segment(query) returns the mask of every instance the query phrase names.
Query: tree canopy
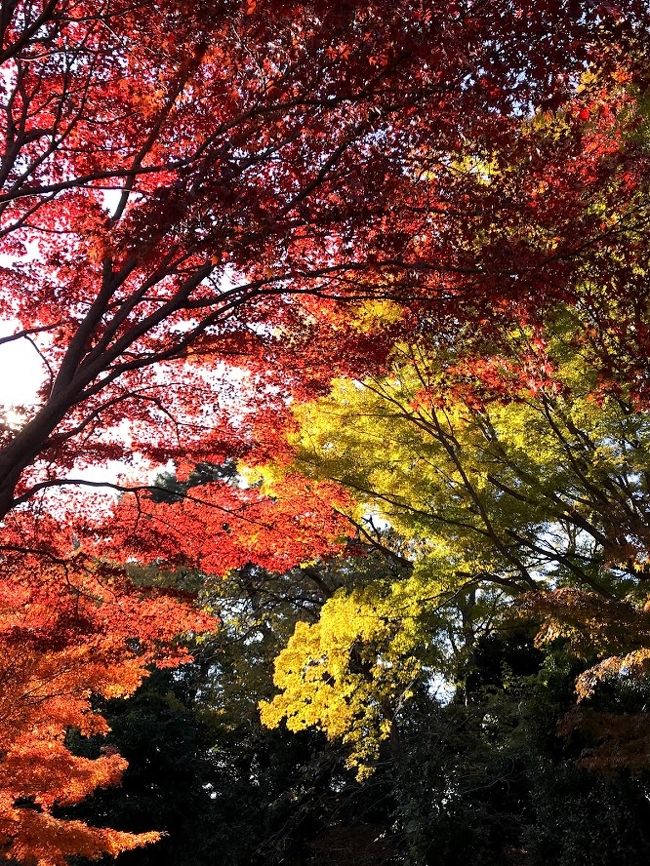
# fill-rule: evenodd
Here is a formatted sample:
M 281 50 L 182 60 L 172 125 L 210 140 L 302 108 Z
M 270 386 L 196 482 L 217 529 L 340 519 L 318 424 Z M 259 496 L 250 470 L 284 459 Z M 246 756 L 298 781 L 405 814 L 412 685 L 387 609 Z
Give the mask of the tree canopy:
M 4 577 L 0 598 L 0 858 L 33 866 L 63 866 L 74 858 L 175 856 L 195 826 L 170 804 L 176 784 L 205 820 L 194 863 L 221 845 L 233 862 L 276 861 L 466 862 L 470 845 L 488 862 L 541 862 L 542 857 L 617 857 L 610 837 L 584 842 L 574 813 L 563 816 L 560 855 L 543 824 L 559 820 L 552 790 L 574 791 L 590 816 L 607 814 L 630 862 L 649 846 L 641 829 L 650 739 L 645 733 L 648 658 L 649 406 L 648 238 L 650 11 L 645 0 L 601 4 L 574 0 L 339 2 L 124 0 L 9 0 L 0 11 L 0 315 L 9 326 L 0 347 L 24 341 L 43 371 L 39 391 L 5 412 L 0 433 L 0 543 Z M 243 840 L 240 804 L 273 811 L 259 835 Z M 167 725 L 164 762 L 137 767 L 157 725 Z M 123 792 L 103 792 L 123 778 L 138 807 L 115 806 Z M 475 809 L 477 832 L 464 840 L 459 828 Z M 636 816 L 626 836 L 621 829 L 626 802 Z M 139 851 L 165 832 L 182 834 Z M 434 817 L 427 831 L 418 797 Z M 495 788 L 494 804 L 475 791 Z

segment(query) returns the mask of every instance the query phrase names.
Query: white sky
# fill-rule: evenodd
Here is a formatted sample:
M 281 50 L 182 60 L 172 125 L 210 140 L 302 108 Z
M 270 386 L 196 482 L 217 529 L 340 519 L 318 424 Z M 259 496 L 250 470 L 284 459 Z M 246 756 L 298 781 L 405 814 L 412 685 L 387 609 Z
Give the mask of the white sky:
M 24 338 L 10 343 L 0 344 L 0 405 L 8 409 L 14 406 L 33 404 L 38 389 L 44 377 L 43 364 L 34 347 Z M 0 321 L 0 338 L 10 335 L 20 330 L 20 323 L 15 320 Z
M 23 339 L 0 345 L 0 415 L 10 423 L 19 425 L 25 421 L 15 410 L 16 407 L 29 407 L 34 405 L 38 389 L 45 376 L 44 366 L 35 349 L 27 340 Z M 135 454 L 133 466 L 117 461 L 110 461 L 101 466 L 75 469 L 69 476 L 94 481 L 114 483 L 126 476 L 134 479 L 151 481 L 161 469 L 173 470 L 172 463 L 162 467 L 152 467 Z M 17 320 L 0 320 L 0 338 L 17 332 L 22 327 Z M 108 488 L 104 493 L 111 501 L 117 494 Z M 128 430 L 125 425 L 123 430 L 124 440 L 128 441 Z

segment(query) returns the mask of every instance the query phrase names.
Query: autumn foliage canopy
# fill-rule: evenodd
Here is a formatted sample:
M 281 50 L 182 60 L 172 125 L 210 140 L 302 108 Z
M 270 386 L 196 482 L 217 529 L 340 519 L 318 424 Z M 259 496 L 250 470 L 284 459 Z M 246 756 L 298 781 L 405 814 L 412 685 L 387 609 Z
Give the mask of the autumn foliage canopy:
M 430 613 L 429 598 L 453 598 L 478 585 L 496 607 L 522 595 L 521 612 L 545 622 L 540 639 L 576 632 L 642 613 L 649 536 L 642 421 L 650 398 L 648 296 L 648 10 L 645 2 L 591 3 L 566 0 L 280 2 L 10 0 L 0 12 L 0 314 L 10 325 L 0 343 L 27 342 L 44 374 L 39 392 L 6 415 L 0 433 L 0 498 L 3 583 L 0 592 L 0 851 L 8 859 L 54 866 L 74 854 L 95 857 L 150 842 L 156 834 L 128 834 L 61 817 L 60 810 L 119 780 L 125 761 L 109 751 L 93 761 L 69 750 L 68 733 L 99 734 L 107 728 L 93 700 L 131 694 L 154 665 L 176 665 L 188 657 L 183 642 L 219 626 L 216 611 L 199 611 L 187 594 L 161 586 L 151 574 L 183 567 L 216 576 L 254 564 L 274 572 L 370 547 L 417 565 L 401 585 L 333 599 L 318 625 L 300 626 L 278 665 L 279 695 L 262 709 L 270 724 L 316 725 L 351 744 L 352 763 L 367 770 L 390 731 L 392 706 L 416 672 L 421 633 L 390 620 L 397 603 L 411 605 L 409 624 Z M 646 649 L 606 636 L 597 665 L 578 683 L 585 696 L 608 671 L 647 664 Z M 189 483 L 196 465 L 222 466 L 231 461 L 240 473 Z M 171 467 L 179 489 L 163 496 L 152 478 Z M 374 689 L 376 701 L 362 731 L 355 702 Z M 370 514 L 380 514 L 400 540 L 369 530 Z M 307 687 L 301 658 L 321 651 L 319 666 Z M 344 629 L 368 608 L 373 626 Z M 336 683 L 358 683 L 354 700 L 336 691 Z

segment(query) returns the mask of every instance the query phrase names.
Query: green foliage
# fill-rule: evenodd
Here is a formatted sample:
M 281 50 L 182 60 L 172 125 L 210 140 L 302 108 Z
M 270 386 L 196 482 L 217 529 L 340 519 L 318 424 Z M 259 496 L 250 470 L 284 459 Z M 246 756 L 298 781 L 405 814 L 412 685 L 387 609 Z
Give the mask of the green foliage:
M 521 630 L 503 636 L 493 635 L 480 640 L 474 653 L 464 703 L 452 702 L 442 708 L 421 695 L 403 714 L 400 732 L 402 747 L 395 771 L 399 819 L 408 853 L 405 862 L 422 866 L 459 866 L 469 862 L 485 866 L 505 866 L 509 864 L 579 866 L 641 863 L 647 855 L 648 777 L 637 781 L 627 777 L 599 778 L 575 764 L 581 746 L 558 737 L 556 725 L 572 701 L 571 684 L 574 672 L 563 655 L 543 655 L 532 647 L 532 635 Z
M 105 709 L 114 729 L 109 739 L 131 760 L 122 791 L 100 792 L 82 808 L 88 818 L 136 828 L 154 819 L 169 834 L 160 845 L 121 855 L 117 866 L 161 866 L 169 864 L 281 866 L 463 866 L 469 862 L 482 866 L 547 866 L 550 859 L 562 866 L 635 866 L 647 857 L 650 778 L 598 777 L 576 765 L 583 743 L 558 737 L 557 724 L 571 704 L 575 664 L 559 650 L 541 652 L 533 646 L 531 630 L 521 627 L 480 637 L 466 661 L 465 686 L 452 700 L 442 703 L 424 681 L 414 686 L 413 699 L 399 706 L 390 743 L 384 745 L 374 774 L 359 784 L 343 766 L 344 751 L 313 732 L 265 731 L 253 711 L 260 692 L 246 680 L 246 644 L 220 637 L 200 651 L 194 663 L 176 671 L 157 671 L 132 700 L 113 702 Z M 258 684 L 270 689 L 272 653 L 261 652 L 253 647 Z

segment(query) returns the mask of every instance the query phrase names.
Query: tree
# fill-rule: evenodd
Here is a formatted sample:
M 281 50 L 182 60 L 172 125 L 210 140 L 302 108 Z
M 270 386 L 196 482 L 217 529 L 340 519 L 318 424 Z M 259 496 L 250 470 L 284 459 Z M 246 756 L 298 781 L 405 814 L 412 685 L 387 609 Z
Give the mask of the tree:
M 77 803 L 97 788 L 118 783 L 126 761 L 108 747 L 93 760 L 73 755 L 66 746 L 68 730 L 74 727 L 87 735 L 107 732 L 106 721 L 90 706 L 90 692 L 108 697 L 130 694 L 143 681 L 149 664 L 176 665 L 189 657 L 186 651 L 173 645 L 176 636 L 185 631 L 214 627 L 214 621 L 192 609 L 182 599 L 160 591 L 148 593 L 145 598 L 130 585 L 123 572 L 104 563 L 86 561 L 82 551 L 65 559 L 53 560 L 44 566 L 41 557 L 21 557 L 17 563 L 5 563 L 0 624 L 2 698 L 0 702 L 0 748 L 2 771 L 0 785 L 0 829 L 3 859 L 29 863 L 66 864 L 66 855 L 79 854 L 95 858 L 107 850 L 113 854 L 158 839 L 158 833 L 125 833 L 106 828 L 93 828 L 77 820 L 65 820 L 56 814 L 56 807 Z
M 554 639 L 566 633 L 575 649 L 600 664 L 583 673 L 577 684 L 583 698 L 590 695 L 598 681 L 647 671 L 646 578 L 650 514 L 647 459 L 648 413 L 622 392 L 597 396 L 597 371 L 584 363 L 583 348 L 572 341 L 573 315 L 558 315 L 543 339 L 526 328 L 511 334 L 506 355 L 500 342 L 490 354 L 464 356 L 468 344 L 440 345 L 437 338 L 401 347 L 390 376 L 362 381 L 338 380 L 330 395 L 295 409 L 300 428 L 293 434 L 297 466 L 312 478 L 337 482 L 354 497 L 347 511 L 364 539 L 413 563 L 412 569 L 362 587 L 344 588 L 325 604 L 317 624 L 301 623 L 275 664 L 279 694 L 261 710 L 267 724 L 286 723 L 297 730 L 314 724 L 351 745 L 351 761 L 365 768 L 375 761 L 401 703 L 412 694 L 412 684 L 423 674 L 464 678 L 462 658 L 471 655 L 477 640 L 519 601 L 547 623 L 539 638 Z M 375 527 L 376 520 L 393 528 L 393 538 Z
M 476 226 L 491 231 L 512 197 L 500 184 L 489 190 L 474 170 L 456 171 L 458 163 L 479 165 L 488 147 L 496 160 L 525 161 L 536 142 L 521 140 L 521 108 L 557 104 L 570 93 L 571 78 L 591 60 L 606 74 L 629 56 L 630 78 L 641 81 L 645 4 L 631 4 L 629 12 L 556 1 L 520 9 L 507 2 L 467 8 L 462 3 L 427 13 L 418 4 L 303 3 L 145 4 L 136 11 L 118 1 L 98 7 L 71 0 L 44 3 L 16 2 L 6 7 L 2 21 L 7 74 L 3 80 L 3 250 L 12 262 L 3 271 L 3 309 L 23 324 L 9 339 L 29 339 L 42 359 L 47 377 L 35 408 L 19 430 L 10 429 L 0 457 L 0 513 L 64 482 L 71 467 L 132 454 L 116 427 L 127 417 L 132 441 L 141 453 L 161 461 L 179 454 L 194 461 L 223 454 L 223 445 L 242 438 L 203 406 L 215 404 L 215 386 L 186 364 L 188 357 L 226 361 L 257 371 L 267 359 L 311 352 L 314 311 L 330 309 L 318 299 L 381 297 L 434 299 L 443 310 L 468 291 L 494 297 L 494 281 L 507 279 L 503 261 L 522 249 L 523 238 L 499 251 L 491 242 L 478 254 Z M 581 152 L 581 120 L 567 115 L 568 133 L 559 146 L 547 141 L 525 184 L 572 148 L 590 164 L 583 179 L 567 181 L 561 227 L 551 210 L 545 218 L 562 234 L 584 209 L 585 185 L 618 198 L 637 183 L 629 146 Z M 554 265 L 579 253 L 536 244 L 509 280 L 518 298 L 567 276 Z M 364 355 L 352 331 L 350 347 L 330 362 L 340 370 Z M 600 221 L 587 215 L 580 247 L 598 244 Z M 470 227 L 460 244 L 452 242 L 462 224 Z M 475 222 L 478 195 L 486 216 Z M 304 294 L 316 297 L 316 305 L 299 303 Z M 206 442 L 205 427 L 218 429 Z M 341 333 L 329 334 L 341 349 Z M 523 216 L 516 205 L 510 220 Z
M 519 627 L 498 630 L 477 640 L 469 665 L 472 677 L 460 703 L 454 700 L 441 707 L 421 694 L 401 714 L 400 731 L 403 747 L 394 783 L 408 864 L 461 864 L 470 861 L 489 866 L 541 866 L 552 858 L 561 864 L 590 866 L 643 861 L 647 855 L 647 770 L 635 778 L 625 774 L 606 776 L 595 774 L 576 763 L 581 747 L 579 739 L 569 741 L 558 735 L 557 725 L 573 702 L 572 683 L 578 669 L 559 648 L 543 653 L 533 647 L 534 630 Z
M 342 519 L 332 507 L 333 486 L 287 478 L 276 496 L 215 481 L 177 508 L 148 496 L 153 485 L 91 480 L 81 471 L 113 460 L 176 461 L 180 472 L 201 462 L 274 453 L 287 458 L 280 432 L 291 399 L 322 393 L 335 373 L 375 373 L 384 365 L 397 332 L 417 331 L 421 322 L 440 322 L 451 334 L 459 320 L 480 320 L 477 306 L 488 304 L 508 323 L 544 299 L 570 293 L 584 273 L 585 250 L 595 275 L 621 271 L 621 254 L 645 228 L 642 117 L 629 108 L 629 124 L 613 122 L 612 104 L 624 114 L 645 82 L 646 3 L 634 1 L 626 11 L 557 0 L 538 3 L 450 4 L 434 13 L 417 3 L 306 2 L 142 3 L 15 0 L 2 7 L 0 191 L 2 274 L 0 310 L 20 323 L 4 341 L 27 340 L 42 361 L 45 379 L 36 401 L 6 420 L 0 451 L 1 545 L 10 574 L 3 617 L 9 634 L 31 626 L 31 592 L 45 593 L 43 608 L 57 612 L 48 626 L 49 662 L 76 637 L 80 651 L 116 639 L 115 687 L 133 690 L 146 670 L 149 600 L 126 588 L 117 608 L 110 595 L 116 561 L 191 563 L 219 572 L 251 561 L 282 569 L 340 546 Z M 36 731 L 42 743 L 61 742 L 64 728 L 89 711 L 90 690 L 103 690 L 84 668 L 60 725 Z M 5 797 L 9 822 L 25 823 L 62 796 L 38 788 Z M 82 485 L 114 488 L 126 495 L 113 510 L 62 492 Z M 562 133 L 521 123 L 523 116 L 562 107 Z M 534 231 L 514 229 L 542 197 L 544 214 Z M 18 716 L 6 729 L 6 741 L 20 740 L 27 717 Z M 40 860 L 57 860 L 73 849 L 54 840 Z M 114 761 L 96 765 L 94 781 L 116 777 Z M 24 835 L 8 830 L 9 845 L 31 857 Z M 34 652 L 19 703 L 43 659 Z M 576 97 L 576 80 L 588 66 L 594 80 Z M 395 304 L 389 317 L 372 306 L 377 299 Z M 26 581 L 26 608 L 11 606 Z M 109 622 L 127 609 L 128 630 Z M 172 628 L 160 626 L 160 644 L 172 639 Z M 638 280 L 636 253 L 626 265 Z M 76 772 L 86 765 L 64 757 Z
M 262 864 L 424 864 L 545 864 L 551 856 L 566 866 L 642 862 L 647 855 L 648 774 L 597 776 L 578 762 L 583 746 L 580 737 L 559 737 L 557 726 L 573 703 L 572 682 L 584 667 L 561 648 L 535 648 L 533 627 L 519 623 L 498 627 L 478 639 L 464 663 L 465 683 L 450 699 L 440 700 L 424 675 L 413 687 L 413 699 L 403 702 L 395 720 L 398 736 L 384 746 L 373 776 L 358 783 L 343 766 L 345 748 L 315 731 L 266 730 L 259 721 L 255 702 L 272 691 L 273 658 L 288 638 L 297 619 L 314 622 L 329 593 L 394 573 L 392 563 L 377 552 L 368 558 L 346 558 L 277 575 L 249 567 L 206 589 L 223 616 L 223 629 L 196 648 L 194 662 L 175 670 L 156 672 L 131 699 L 111 701 L 101 709 L 113 728 L 107 742 L 130 760 L 121 790 L 103 790 L 73 810 L 88 823 L 138 830 L 153 826 L 169 834 L 158 844 L 119 856 L 119 866 L 155 866 L 171 862 L 209 865 L 218 851 L 223 862 Z M 78 751 L 98 750 L 99 742 L 77 738 Z M 615 709 L 621 697 L 613 694 L 599 708 Z M 176 575 L 184 585 L 190 575 Z
M 202 466 L 184 484 L 166 485 L 158 481 L 156 503 L 152 498 L 132 511 L 129 499 L 117 505 L 107 524 L 87 516 L 84 536 L 70 539 L 71 527 L 65 513 L 53 517 L 21 511 L 5 530 L 5 578 L 0 609 L 0 644 L 3 649 L 0 753 L 2 765 L 0 831 L 6 856 L 29 863 L 65 864 L 68 854 L 95 857 L 128 849 L 158 839 L 156 832 L 120 832 L 104 827 L 92 827 L 59 813 L 61 808 L 80 801 L 95 790 L 118 782 L 127 763 L 110 747 L 77 757 L 67 747 L 71 727 L 86 735 L 105 734 L 110 730 L 100 712 L 93 708 L 93 697 L 115 698 L 133 693 L 154 666 L 170 666 L 192 659 L 182 644 L 199 633 L 218 628 L 220 617 L 201 613 L 189 603 L 201 584 L 187 585 L 181 594 L 174 585 L 143 579 L 135 565 L 148 565 L 161 572 L 160 555 L 166 553 L 165 564 L 181 563 L 187 568 L 204 562 L 220 577 L 238 564 L 273 563 L 291 567 L 317 552 L 341 550 L 341 519 L 331 521 L 331 501 L 326 506 L 314 495 L 301 514 L 296 501 L 307 485 L 288 485 L 285 503 L 235 485 L 231 469 Z M 221 485 L 221 507 L 211 507 L 192 491 Z M 132 560 L 128 566 L 115 560 L 115 555 Z M 200 548 L 204 554 L 197 564 L 195 557 Z

